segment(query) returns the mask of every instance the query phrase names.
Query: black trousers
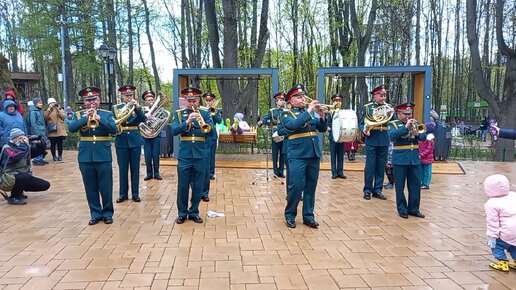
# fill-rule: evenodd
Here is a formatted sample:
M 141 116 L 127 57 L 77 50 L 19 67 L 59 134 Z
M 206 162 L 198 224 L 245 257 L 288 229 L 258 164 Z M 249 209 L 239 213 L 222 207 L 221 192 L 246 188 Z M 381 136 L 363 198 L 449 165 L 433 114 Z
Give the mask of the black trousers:
M 59 136 L 57 137 L 49 137 L 50 142 L 51 144 L 50 148 L 52 156 L 54 157 L 58 156 L 61 157 L 63 152 L 63 143 L 66 137 L 64 136 Z M 59 155 L 56 155 L 56 148 L 57 146 L 58 154 Z
M 49 182 L 43 179 L 36 177 L 24 172 L 22 172 L 15 175 L 15 183 L 13 188 L 11 191 L 11 197 L 16 198 L 21 198 L 24 191 L 33 191 L 35 192 L 40 191 L 44 191 L 48 190 L 50 186 Z

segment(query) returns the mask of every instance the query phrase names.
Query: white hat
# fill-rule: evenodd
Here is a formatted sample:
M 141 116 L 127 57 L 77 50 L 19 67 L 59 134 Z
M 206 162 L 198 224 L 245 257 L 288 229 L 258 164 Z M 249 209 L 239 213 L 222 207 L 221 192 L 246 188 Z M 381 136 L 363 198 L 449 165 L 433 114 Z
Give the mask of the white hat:
M 58 102 L 54 99 L 56 98 L 51 98 L 53 97 L 49 98 L 48 97 L 47 103 L 49 104 L 56 103 Z

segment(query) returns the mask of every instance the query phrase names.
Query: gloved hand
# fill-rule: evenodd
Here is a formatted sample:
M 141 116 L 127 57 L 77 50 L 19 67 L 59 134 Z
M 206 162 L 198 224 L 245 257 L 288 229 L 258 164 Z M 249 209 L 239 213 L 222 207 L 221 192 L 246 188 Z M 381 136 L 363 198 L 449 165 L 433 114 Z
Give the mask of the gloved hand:
M 488 237 L 487 240 L 487 245 L 491 246 L 489 247 L 491 248 L 495 248 L 496 246 L 496 239 L 492 238 L 493 237 Z

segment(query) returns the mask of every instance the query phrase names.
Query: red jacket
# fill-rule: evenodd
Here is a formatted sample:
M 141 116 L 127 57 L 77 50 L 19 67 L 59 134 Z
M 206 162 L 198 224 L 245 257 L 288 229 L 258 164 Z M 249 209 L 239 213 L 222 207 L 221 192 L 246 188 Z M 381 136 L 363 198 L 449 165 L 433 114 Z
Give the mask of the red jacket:
M 432 164 L 434 159 L 434 153 L 433 155 L 434 147 L 434 143 L 435 139 L 429 140 L 428 139 L 424 141 L 419 141 L 419 157 L 422 164 Z

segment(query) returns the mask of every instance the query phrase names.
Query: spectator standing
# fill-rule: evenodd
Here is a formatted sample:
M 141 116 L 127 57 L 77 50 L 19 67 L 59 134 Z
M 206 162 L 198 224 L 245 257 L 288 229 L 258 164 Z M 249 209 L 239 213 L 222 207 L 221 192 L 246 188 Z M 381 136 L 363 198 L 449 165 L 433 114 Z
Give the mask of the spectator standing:
M 48 139 L 46 129 L 46 124 L 44 114 L 42 110 L 43 104 L 41 98 L 35 98 L 32 100 L 34 105 L 30 110 L 29 116 L 30 130 L 30 135 L 36 135 L 42 137 L 42 142 L 46 142 Z M 33 165 L 44 165 L 49 163 L 44 160 L 45 153 L 41 155 L 36 156 L 33 161 Z
M 489 126 L 489 122 L 488 117 L 485 117 L 483 121 L 481 123 L 480 130 L 481 134 L 480 138 L 482 142 L 485 142 L 487 138 L 487 134 Z
M 432 175 L 432 165 L 434 158 L 435 137 L 433 133 L 436 126 L 431 123 L 426 123 L 427 133 L 426 140 L 422 141 L 419 141 L 419 156 L 421 164 L 421 189 L 429 189 L 430 184 Z
M 16 100 L 15 94 L 13 90 L 7 90 L 5 93 L 4 99 L 1 103 L 0 106 L 0 110 L 4 111 L 3 110 L 5 109 L 4 104 L 5 101 L 8 100 L 12 100 L 16 105 L 17 110 L 23 117 L 24 113 L 23 107 L 20 101 Z
M 63 162 L 62 152 L 63 154 L 63 143 L 66 138 L 67 134 L 65 124 L 64 122 L 65 118 L 65 114 L 64 110 L 54 98 L 48 98 L 48 107 L 44 114 L 45 116 L 47 127 L 48 138 L 50 141 L 50 147 L 52 156 L 54 162 Z M 56 153 L 56 146 L 57 148 L 57 156 Z
M 10 100 L 5 100 L 3 103 L 5 110 L 2 112 L 0 112 L 0 145 L 2 146 L 8 143 L 10 135 L 10 131 L 14 128 L 18 128 L 22 129 L 26 134 L 27 130 L 25 122 L 23 117 L 17 110 L 17 105 L 14 101 Z

